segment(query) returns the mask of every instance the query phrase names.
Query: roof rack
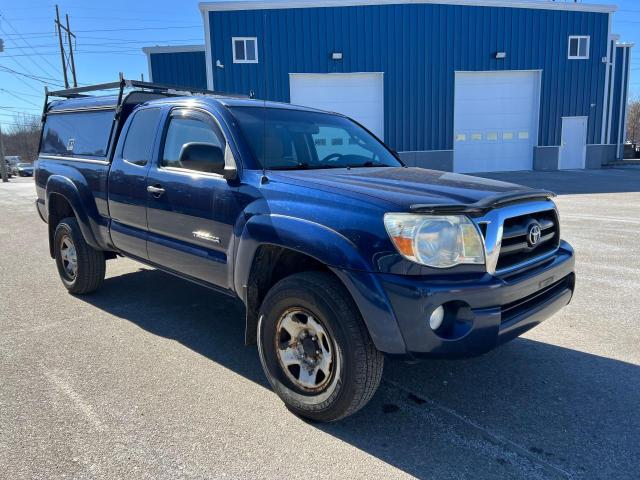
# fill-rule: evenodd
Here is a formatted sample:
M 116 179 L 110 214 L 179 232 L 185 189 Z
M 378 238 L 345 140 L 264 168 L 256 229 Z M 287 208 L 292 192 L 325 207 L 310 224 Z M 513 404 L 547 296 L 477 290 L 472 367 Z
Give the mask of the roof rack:
M 127 88 L 152 90 L 156 93 L 163 93 L 169 95 L 174 95 L 182 93 L 212 95 L 220 97 L 248 98 L 246 95 L 232 94 L 204 89 L 194 88 L 175 85 L 155 83 L 136 80 L 125 79 L 123 73 L 119 73 L 119 81 L 85 86 L 61 90 L 50 91 L 45 86 L 45 93 L 47 97 L 75 98 L 82 97 L 86 97 L 85 93 L 119 88 L 121 97 L 123 90 Z
M 70 99 L 75 98 L 92 98 L 86 93 L 100 91 L 118 89 L 117 101 L 115 105 L 115 113 L 109 137 L 109 145 L 111 145 L 111 141 L 120 124 L 121 113 L 129 95 L 136 92 L 144 92 L 150 94 L 173 96 L 179 96 L 187 94 L 194 94 L 209 95 L 218 97 L 239 98 L 252 98 L 245 95 L 231 94 L 203 89 L 156 83 L 125 79 L 123 73 L 119 73 L 119 81 L 85 86 L 61 90 L 51 91 L 45 86 L 45 98 L 42 119 L 43 125 L 46 119 L 49 107 L 49 98 L 54 97 Z M 134 89 L 130 92 L 125 95 L 125 89 Z M 42 143 L 42 133 L 44 129 L 42 129 L 40 143 Z

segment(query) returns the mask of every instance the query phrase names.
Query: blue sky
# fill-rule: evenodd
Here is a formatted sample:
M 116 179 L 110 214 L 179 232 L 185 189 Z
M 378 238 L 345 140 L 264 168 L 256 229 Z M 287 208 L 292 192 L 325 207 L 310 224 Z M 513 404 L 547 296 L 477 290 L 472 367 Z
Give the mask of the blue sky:
M 114 0 L 104 1 L 74 0 L 58 0 L 61 13 L 70 15 L 72 29 L 77 33 L 76 65 L 79 83 L 88 84 L 115 80 L 118 71 L 123 71 L 127 77 L 139 78 L 141 73 L 147 74 L 146 56 L 141 51 L 142 46 L 203 43 L 203 28 L 197 0 Z M 5 51 L 0 54 L 0 121 L 7 129 L 13 123 L 16 111 L 37 114 L 42 108 L 44 82 L 8 72 L 7 69 L 43 79 L 53 88 L 62 83 L 61 63 L 53 23 L 55 2 L 50 0 L 0 0 L 0 38 L 4 39 Z M 614 16 L 614 31 L 620 34 L 623 41 L 640 43 L 640 2 L 636 0 L 621 0 L 610 2 L 583 0 L 583 3 L 616 3 L 620 9 Z M 631 86 L 633 96 L 640 96 L 640 53 L 633 55 Z

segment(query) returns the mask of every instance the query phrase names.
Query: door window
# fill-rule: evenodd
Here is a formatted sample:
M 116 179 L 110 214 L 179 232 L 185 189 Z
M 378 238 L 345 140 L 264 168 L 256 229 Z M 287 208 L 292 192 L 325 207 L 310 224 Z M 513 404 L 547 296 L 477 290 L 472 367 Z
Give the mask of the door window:
M 145 166 L 151 157 L 156 131 L 161 114 L 160 108 L 151 108 L 139 111 L 135 114 L 128 129 L 122 152 L 122 157 L 124 161 L 141 166 Z
M 218 127 L 206 114 L 197 112 L 191 112 L 183 110 L 177 110 L 172 113 L 167 130 L 164 143 L 161 167 L 177 168 L 191 170 L 196 170 L 195 168 L 182 165 L 180 161 L 180 154 L 184 145 L 188 143 L 208 143 L 219 147 L 224 151 L 226 144 L 223 135 Z M 198 171 L 209 171 L 203 165 Z

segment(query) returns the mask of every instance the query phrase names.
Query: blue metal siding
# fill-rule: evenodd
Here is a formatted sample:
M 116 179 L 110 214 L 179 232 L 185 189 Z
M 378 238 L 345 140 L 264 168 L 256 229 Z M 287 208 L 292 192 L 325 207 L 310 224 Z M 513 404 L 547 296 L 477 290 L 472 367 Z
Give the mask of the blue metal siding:
M 622 95 L 622 108 L 626 110 L 628 89 L 628 75 L 630 63 L 629 60 L 630 48 L 620 47 L 615 47 L 615 74 L 613 87 L 612 112 L 611 132 L 610 143 L 618 143 L 619 139 L 620 127 L 621 121 L 624 126 L 624 112 L 621 120 L 620 115 L 621 97 Z
M 600 60 L 607 54 L 608 14 L 585 12 L 428 4 L 396 5 L 209 12 L 214 86 L 217 90 L 241 93 L 255 92 L 257 97 L 289 102 L 289 73 L 384 72 L 385 92 L 385 141 L 399 151 L 453 149 L 454 71 L 542 70 L 539 145 L 560 145 L 561 116 L 589 116 L 588 143 L 600 143 L 604 94 L 605 64 Z M 233 64 L 231 46 L 232 36 L 258 36 L 260 64 Z M 590 60 L 567 60 L 568 35 L 591 35 Z M 330 57 L 333 51 L 343 52 L 343 61 L 333 61 Z M 495 60 L 496 51 L 506 51 L 507 59 Z M 217 59 L 225 65 L 224 69 L 214 67 Z
M 206 89 L 207 87 L 205 51 L 191 51 L 189 52 L 151 53 L 150 56 L 152 78 L 156 82 L 188 87 Z

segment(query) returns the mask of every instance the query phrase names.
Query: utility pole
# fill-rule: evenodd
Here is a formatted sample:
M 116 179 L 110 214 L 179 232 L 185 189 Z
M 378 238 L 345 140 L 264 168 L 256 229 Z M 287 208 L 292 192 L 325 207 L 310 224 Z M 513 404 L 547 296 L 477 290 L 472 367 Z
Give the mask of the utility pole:
M 69 16 L 66 14 L 66 26 L 61 23 L 58 4 L 55 6 L 56 12 L 56 17 L 55 24 L 57 29 L 62 66 L 65 88 L 69 88 L 68 70 L 71 70 L 73 81 L 73 86 L 77 88 L 77 84 L 73 48 L 73 42 L 76 38 L 70 28 Z M 69 57 L 67 58 L 64 45 L 63 36 L 63 29 L 65 33 L 69 52 Z
M 62 34 L 60 21 L 58 5 L 55 6 L 56 12 L 56 19 L 55 23 L 57 28 L 59 41 L 59 45 L 61 57 L 63 76 L 64 74 L 64 80 L 65 88 L 69 88 L 69 84 L 67 74 L 67 70 L 65 54 L 63 42 L 62 38 Z
M 2 178 L 2 182 L 4 183 L 8 182 L 8 178 L 6 162 L 4 154 L 3 137 L 1 125 L 0 126 L 0 170 Z
M 75 41 L 75 35 L 71 32 L 70 27 L 69 18 L 68 14 L 65 14 L 66 18 L 66 28 L 69 47 L 70 54 L 71 68 L 73 79 L 74 87 L 77 87 L 77 83 L 75 66 L 73 48 L 72 37 Z

